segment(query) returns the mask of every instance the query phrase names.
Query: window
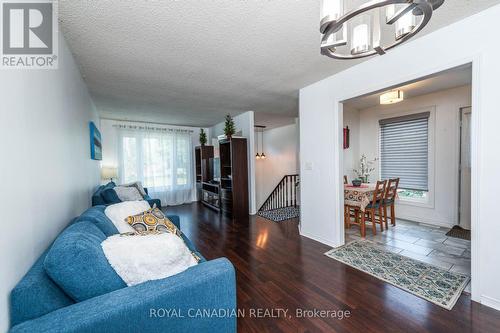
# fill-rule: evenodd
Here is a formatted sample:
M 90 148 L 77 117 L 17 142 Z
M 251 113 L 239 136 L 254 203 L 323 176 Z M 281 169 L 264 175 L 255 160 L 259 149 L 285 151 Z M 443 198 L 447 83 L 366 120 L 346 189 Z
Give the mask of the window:
M 120 145 L 118 153 L 120 157 L 120 178 L 123 183 L 141 181 L 153 198 L 159 198 L 168 205 L 179 204 L 191 201 L 194 187 L 192 160 L 193 152 L 191 134 L 182 132 L 168 131 L 147 131 L 123 129 L 119 129 L 119 139 Z
M 420 201 L 426 201 L 429 188 L 429 177 L 428 173 L 429 157 L 429 112 L 407 115 L 405 116 L 380 120 L 380 167 L 382 179 L 400 178 L 399 189 L 399 198 Z

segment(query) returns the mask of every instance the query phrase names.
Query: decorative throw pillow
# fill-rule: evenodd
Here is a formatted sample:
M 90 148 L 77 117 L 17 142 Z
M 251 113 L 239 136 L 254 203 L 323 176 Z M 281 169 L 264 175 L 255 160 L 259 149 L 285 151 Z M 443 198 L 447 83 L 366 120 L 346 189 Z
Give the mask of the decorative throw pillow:
M 116 235 L 110 237 L 103 241 L 101 245 L 104 253 L 110 265 L 121 278 L 129 286 L 133 286 L 147 281 L 161 279 L 180 273 L 197 264 L 197 260 L 180 238 L 172 234 L 166 233 L 155 235 L 140 236 L 130 237 L 123 237 Z
M 125 187 L 133 187 L 137 188 L 139 192 L 142 196 L 143 198 L 147 196 L 147 194 L 141 182 L 139 181 L 136 182 L 125 184 L 120 185 L 120 186 Z
M 120 203 L 121 201 L 116 192 L 114 188 L 110 188 L 105 190 L 102 192 L 102 197 L 103 197 L 106 204 L 113 204 Z
M 143 200 L 143 198 L 136 187 L 127 187 L 119 186 L 114 188 L 115 191 L 118 197 L 121 201 L 138 201 Z
M 104 212 L 106 216 L 110 219 L 118 230 L 119 233 L 132 232 L 136 231 L 126 222 L 127 216 L 135 215 L 150 209 L 149 203 L 146 201 L 126 201 L 106 207 Z
M 156 232 L 171 233 L 180 236 L 182 235 L 180 230 L 166 217 L 160 209 L 154 207 L 143 212 L 126 218 L 126 222 L 135 229 L 137 233 L 145 232 L 158 231 Z

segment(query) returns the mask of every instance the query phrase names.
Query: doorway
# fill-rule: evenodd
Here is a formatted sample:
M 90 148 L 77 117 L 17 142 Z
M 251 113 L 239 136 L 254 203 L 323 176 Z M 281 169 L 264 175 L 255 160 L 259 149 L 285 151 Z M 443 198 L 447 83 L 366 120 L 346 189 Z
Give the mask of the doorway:
M 366 189 L 380 181 L 398 178 L 400 186 L 395 206 L 397 224 L 382 227 L 377 223 L 375 229 L 372 222 L 367 223 L 365 237 L 360 235 L 360 226 L 349 227 L 351 220 L 344 229 L 344 240 L 348 242 L 363 238 L 370 240 L 386 250 L 439 267 L 448 271 L 471 275 L 472 268 L 470 231 L 468 240 L 449 234 L 452 228 L 457 225 L 464 229 L 471 230 L 473 225 L 471 215 L 472 169 L 472 108 L 463 105 L 472 105 L 472 65 L 464 65 L 392 87 L 342 101 L 342 128 L 349 128 L 350 147 L 341 151 L 342 176 L 348 187 L 361 171 L 360 162 L 364 157 L 372 171 L 362 177 L 367 183 Z M 364 205 L 376 205 L 377 201 L 371 197 L 361 198 L 360 189 L 344 187 L 344 203 L 350 206 L 351 216 L 362 216 L 355 213 L 356 201 L 362 201 Z M 387 106 L 380 102 L 381 94 L 390 90 L 404 92 L 403 102 Z M 346 196 L 348 191 L 358 194 Z M 465 292 L 471 292 L 470 284 Z

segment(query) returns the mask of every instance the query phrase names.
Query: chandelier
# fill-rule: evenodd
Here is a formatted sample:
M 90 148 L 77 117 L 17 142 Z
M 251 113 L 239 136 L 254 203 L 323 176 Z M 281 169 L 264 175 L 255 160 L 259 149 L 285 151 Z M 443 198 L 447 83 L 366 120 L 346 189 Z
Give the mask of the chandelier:
M 445 0 L 374 0 L 368 1 L 352 9 L 346 8 L 345 2 L 349 1 L 353 3 L 360 2 L 355 0 L 322 0 L 320 30 L 322 35 L 321 46 L 321 54 L 337 59 L 356 59 L 376 55 L 383 55 L 388 50 L 410 39 L 426 26 L 432 16 L 433 12 L 443 4 Z M 393 28 L 394 34 L 382 33 Z M 381 16 L 385 16 L 383 25 Z

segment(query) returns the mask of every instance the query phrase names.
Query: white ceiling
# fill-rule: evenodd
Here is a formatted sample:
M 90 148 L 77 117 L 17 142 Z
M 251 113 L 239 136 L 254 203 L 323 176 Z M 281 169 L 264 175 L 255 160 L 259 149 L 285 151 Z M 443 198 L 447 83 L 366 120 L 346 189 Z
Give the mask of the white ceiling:
M 339 61 L 319 55 L 319 0 L 184 0 L 180 1 L 138 0 L 77 1 L 59 0 L 59 14 L 62 30 L 77 61 L 97 107 L 102 117 L 136 120 L 158 121 L 164 123 L 207 126 L 220 122 L 226 113 L 237 114 L 251 109 L 258 113 L 280 115 L 290 118 L 298 114 L 298 89 L 345 69 L 359 61 Z M 420 36 L 498 3 L 500 0 L 448 0 L 435 14 Z
M 392 89 L 401 89 L 404 93 L 404 98 L 407 99 L 435 92 L 471 84 L 472 82 L 472 67 L 469 65 L 450 70 L 410 83 L 395 87 Z M 355 98 L 344 102 L 348 107 L 360 110 L 379 105 L 379 97 L 384 91 L 369 95 Z

